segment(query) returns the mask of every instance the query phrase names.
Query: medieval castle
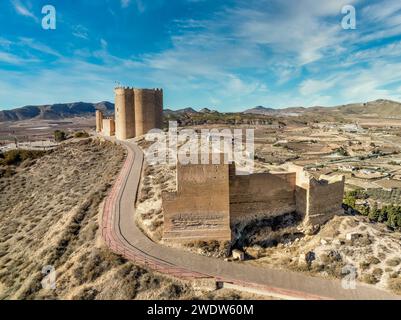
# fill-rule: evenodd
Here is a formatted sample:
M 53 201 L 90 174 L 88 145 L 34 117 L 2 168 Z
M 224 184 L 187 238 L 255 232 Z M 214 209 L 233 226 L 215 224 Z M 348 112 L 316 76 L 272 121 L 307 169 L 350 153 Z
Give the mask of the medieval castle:
M 296 213 L 302 217 L 304 230 L 312 229 L 323 224 L 338 214 L 343 212 L 342 205 L 345 181 L 344 176 L 337 176 L 331 177 L 322 175 L 318 180 L 309 176 L 302 167 L 290 164 L 287 172 L 273 173 L 258 173 L 247 175 L 235 175 L 235 164 L 224 164 L 223 158 L 220 164 L 177 165 L 177 191 L 162 194 L 162 203 L 164 211 L 164 230 L 163 239 L 176 241 L 211 240 L 229 241 L 247 225 L 251 222 L 280 216 L 289 213 Z
M 313 228 L 323 224 L 342 211 L 342 204 L 345 182 L 344 176 L 322 176 L 318 179 L 309 176 L 302 167 L 290 164 L 286 172 L 270 173 L 258 173 L 246 175 L 236 175 L 235 163 L 225 164 L 222 153 L 220 164 L 188 164 L 184 165 L 177 163 L 176 172 L 177 188 L 175 192 L 162 192 L 162 204 L 164 212 L 164 228 L 163 239 L 169 241 L 217 240 L 229 241 L 249 223 L 256 220 L 267 219 L 294 212 L 302 217 L 304 229 Z M 114 136 L 121 141 L 143 135 L 153 128 L 162 128 L 163 91 L 159 89 L 138 89 L 117 87 L 115 91 L 115 119 L 103 119 L 103 113 L 96 111 L 96 130 L 106 136 Z
M 119 140 L 125 140 L 146 134 L 150 130 L 156 128 L 161 128 L 162 124 L 163 104 L 163 89 L 142 89 L 123 87 L 117 87 L 115 90 L 115 118 L 104 119 L 101 111 L 96 110 L 96 131 L 101 133 L 106 136 L 115 136 Z

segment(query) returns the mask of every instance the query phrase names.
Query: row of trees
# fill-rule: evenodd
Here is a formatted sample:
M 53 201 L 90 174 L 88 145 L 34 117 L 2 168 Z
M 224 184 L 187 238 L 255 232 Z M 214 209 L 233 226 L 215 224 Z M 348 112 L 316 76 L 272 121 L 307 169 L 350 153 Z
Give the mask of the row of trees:
M 73 136 L 68 136 L 66 132 L 60 130 L 56 130 L 55 132 L 54 130 L 54 138 L 56 142 L 61 142 L 66 140 L 72 137 Z M 89 136 L 89 134 L 87 132 L 83 131 L 78 131 L 80 132 L 76 132 L 73 137 L 76 138 L 88 138 Z
M 17 165 L 21 163 L 26 160 L 33 160 L 37 158 L 41 157 L 47 153 L 44 151 L 23 150 L 19 149 L 14 149 L 16 150 L 12 150 L 4 152 L 5 153 L 0 153 L 0 166 Z
M 287 125 L 281 121 L 275 121 L 272 117 L 265 115 L 246 114 L 232 113 L 226 113 L 213 112 L 209 113 L 194 113 L 168 114 L 164 116 L 164 126 L 168 128 L 168 121 L 177 121 L 179 126 L 188 126 L 208 124 L 227 124 L 231 125 L 240 124 L 247 124 L 252 125 L 256 124 L 265 125 L 271 125 L 276 122 L 280 127 L 284 127 Z
M 344 198 L 344 204 L 349 207 L 361 214 L 368 217 L 372 221 L 377 222 L 384 223 L 388 226 L 394 228 L 401 228 L 401 206 L 395 205 L 386 205 L 379 209 L 376 202 L 374 203 L 372 207 L 368 205 L 356 205 L 357 199 L 365 199 L 369 196 L 360 191 L 351 191 L 346 194 Z

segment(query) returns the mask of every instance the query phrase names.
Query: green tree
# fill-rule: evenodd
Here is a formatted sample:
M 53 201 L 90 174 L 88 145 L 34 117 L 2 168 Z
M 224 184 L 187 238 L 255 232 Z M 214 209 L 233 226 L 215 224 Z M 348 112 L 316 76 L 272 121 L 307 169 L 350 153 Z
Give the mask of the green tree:
M 60 142 L 66 140 L 66 133 L 64 131 L 56 130 L 54 133 L 54 138 L 56 142 Z
M 347 192 L 344 198 L 344 199 L 343 203 L 349 207 L 355 209 L 356 205 L 356 191 L 349 191 L 351 192 Z
M 376 202 L 373 206 L 372 211 L 371 209 L 369 214 L 368 217 L 371 221 L 378 221 L 380 213 L 377 206 L 377 204 Z
M 399 215 L 398 207 L 396 207 L 393 205 L 391 205 L 388 210 L 387 219 L 386 224 L 391 227 L 396 228 L 398 223 L 398 213 Z
M 401 228 L 401 207 L 398 207 L 397 214 L 397 227 L 400 228 Z
M 343 147 L 341 147 L 336 150 L 337 152 L 338 153 L 342 156 L 349 156 L 349 154 L 347 150 Z
M 85 138 L 89 137 L 89 134 L 87 132 L 83 131 L 78 131 L 80 132 L 76 132 L 74 135 L 75 138 Z
M 387 218 L 389 210 L 389 206 L 384 206 L 379 212 L 378 222 L 383 222 L 383 223 L 387 221 Z
M 368 206 L 362 205 L 364 206 L 360 206 L 359 205 L 358 210 L 362 215 L 367 216 L 369 215 L 370 211 L 370 207 Z

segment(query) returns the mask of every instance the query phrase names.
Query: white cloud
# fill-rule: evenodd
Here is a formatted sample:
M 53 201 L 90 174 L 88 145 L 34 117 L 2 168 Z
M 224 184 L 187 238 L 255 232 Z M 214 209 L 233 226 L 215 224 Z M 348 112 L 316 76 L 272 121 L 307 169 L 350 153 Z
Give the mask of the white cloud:
M 230 75 L 227 80 L 224 88 L 225 90 L 224 91 L 230 95 L 234 93 L 234 94 L 239 96 L 250 95 L 256 92 L 257 91 L 262 92 L 267 92 L 267 88 L 265 84 L 261 83 L 258 81 L 245 81 L 240 78 L 239 77 L 234 75 Z
M 355 2 L 350 0 L 330 1 L 321 1 L 303 0 L 294 2 L 286 0 L 282 1 L 265 1 L 251 1 L 250 5 L 246 4 L 233 9 L 229 9 L 227 13 L 230 25 L 235 26 L 234 33 L 243 39 L 253 43 L 268 46 L 277 54 L 288 55 L 295 57 L 296 61 L 299 65 L 304 65 L 321 59 L 328 48 L 338 46 L 342 43 L 344 34 L 340 32 L 342 30 L 339 22 L 333 23 L 326 22 L 326 19 L 336 17 L 338 21 L 341 16 L 341 7 L 346 4 L 351 4 Z
M 387 99 L 393 99 L 400 94 L 399 89 L 388 89 L 401 83 L 401 62 L 395 62 L 391 63 L 382 61 L 377 61 L 372 63 L 367 67 L 357 67 L 342 70 L 325 78 L 317 79 L 308 79 L 302 82 L 299 88 L 300 93 L 308 99 L 306 101 L 320 100 L 323 92 L 327 92 L 331 99 L 324 100 L 329 104 L 339 104 L 339 100 L 345 103 L 358 102 L 363 102 L 371 100 L 375 100 L 380 98 Z
M 362 9 L 361 15 L 366 17 L 370 20 L 377 23 L 379 22 L 383 22 L 391 25 L 394 20 L 391 19 L 400 15 L 401 7 L 401 2 L 397 0 L 382 0 L 375 4 L 368 5 L 363 8 Z
M 22 64 L 23 61 L 24 60 L 19 57 L 15 55 L 5 52 L 1 52 L 0 50 L 0 62 L 10 64 L 17 65 Z
M 58 52 L 54 49 L 42 43 L 35 41 L 35 39 L 22 37 L 21 39 L 20 37 L 20 45 L 28 47 L 32 49 L 40 52 L 46 54 L 52 55 L 57 57 L 61 57 L 60 53 Z
M 386 0 L 392 10 L 378 6 L 364 9 L 362 1 L 351 0 L 327 1 L 305 0 L 294 1 L 286 0 L 238 0 L 235 6 L 213 13 L 206 19 L 178 19 L 173 21 L 168 31 L 171 35 L 169 49 L 131 57 L 121 57 L 110 54 L 107 42 L 103 39 L 97 40 L 98 50 L 82 48 L 75 50 L 75 56 L 68 59 L 52 48 L 29 39 L 21 39 L 19 46 L 26 48 L 27 54 L 33 54 L 37 51 L 58 57 L 57 64 L 19 80 L 16 73 L 12 78 L 18 89 L 22 86 L 28 88 L 30 82 L 45 76 L 54 81 L 40 80 L 40 86 L 52 86 L 52 92 L 38 96 L 38 100 L 48 98 L 53 102 L 58 93 L 66 98 L 77 96 L 73 99 L 97 100 L 96 94 L 112 96 L 111 88 L 116 80 L 127 81 L 126 85 L 161 86 L 166 88 L 166 95 L 175 95 L 174 102 L 181 105 L 218 104 L 227 108 L 249 106 L 260 104 L 274 107 L 285 106 L 336 104 L 341 101 L 351 102 L 395 96 L 389 87 L 399 87 L 396 82 L 401 80 L 401 64 L 397 61 L 401 53 L 401 42 L 384 45 L 375 42 L 375 48 L 359 49 L 361 42 L 401 33 L 401 25 L 396 25 L 400 20 L 398 0 Z M 358 30 L 346 31 L 341 28 L 341 8 L 343 4 L 357 4 Z M 137 9 L 139 13 L 158 7 L 161 3 L 121 0 L 121 7 Z M 5 50 L 0 56 L 4 63 L 26 63 L 17 59 L 8 49 L 14 45 L 0 38 L 0 47 Z M 72 30 L 76 37 L 90 39 L 88 29 L 78 26 Z M 79 89 L 77 84 L 81 75 L 86 81 L 91 83 L 91 88 Z M 56 88 L 61 82 L 57 77 L 64 80 L 70 87 Z M 95 60 L 96 64 L 86 62 Z M 110 37 L 110 48 L 113 43 Z
M 72 27 L 72 33 L 75 37 L 88 40 L 89 38 L 89 32 L 87 28 L 81 25 L 77 25 Z
M 309 79 L 307 79 L 300 84 L 300 88 L 299 90 L 301 94 L 306 96 L 311 95 L 315 95 L 313 94 L 319 93 L 326 90 L 330 88 L 334 85 L 333 81 L 324 80 L 324 81 Z
M 401 55 L 401 41 L 397 41 L 383 46 L 374 47 L 364 50 L 360 50 L 349 56 L 348 60 L 355 63 L 366 62 L 373 62 L 377 61 L 381 59 L 387 59 L 394 58 L 398 59 Z
M 108 43 L 105 39 L 101 39 L 100 41 L 102 49 L 105 49 L 103 50 L 107 49 Z
M 39 21 L 37 17 L 35 16 L 33 12 L 28 9 L 20 0 L 12 0 L 12 4 L 17 13 L 23 16 L 32 18 L 33 19 L 36 21 Z
M 0 46 L 5 48 L 9 48 L 12 44 L 12 42 L 7 39 L 3 38 L 0 38 Z
M 145 3 L 141 0 L 135 0 L 135 2 L 137 9 L 139 13 L 143 13 L 146 9 Z M 121 7 L 124 8 L 128 8 L 130 6 L 131 2 L 131 0 L 121 0 Z
M 401 34 L 401 2 L 398 0 L 380 0 L 375 3 L 364 6 L 357 11 L 357 23 L 359 32 L 353 40 L 356 42 L 367 42 L 377 40 L 381 40 L 392 37 L 397 36 Z
M 121 7 L 124 8 L 128 7 L 130 4 L 131 0 L 121 0 Z
M 138 8 L 139 13 L 143 13 L 144 12 L 146 8 L 144 2 L 141 0 L 136 0 L 137 10 Z

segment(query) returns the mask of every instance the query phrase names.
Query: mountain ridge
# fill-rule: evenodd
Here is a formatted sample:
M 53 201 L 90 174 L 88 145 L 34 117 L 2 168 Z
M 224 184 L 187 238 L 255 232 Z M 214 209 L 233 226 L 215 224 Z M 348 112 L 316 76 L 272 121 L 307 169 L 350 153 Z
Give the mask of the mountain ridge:
M 305 107 L 291 107 L 279 109 L 261 106 L 258 106 L 236 113 L 273 116 L 291 116 L 315 114 L 350 116 L 367 116 L 383 118 L 401 118 L 401 103 L 396 101 L 381 99 L 360 103 L 354 103 L 336 106 L 326 107 L 321 106 Z M 34 119 L 57 120 L 76 117 L 93 116 L 96 109 L 103 111 L 106 115 L 110 115 L 114 113 L 114 104 L 106 101 L 96 103 L 79 102 L 42 105 L 35 106 L 30 105 L 10 110 L 4 110 L 0 111 L 0 122 L 11 121 L 17 121 Z M 174 110 L 168 108 L 164 110 L 164 115 L 194 115 L 204 113 L 222 113 L 205 107 L 198 111 L 191 107 L 187 107 L 182 109 Z
M 273 115 L 297 115 L 313 113 L 330 114 L 336 114 L 344 116 L 369 116 L 382 118 L 395 117 L 401 118 L 401 103 L 396 101 L 384 99 L 377 99 L 377 100 L 359 103 L 353 103 L 336 106 L 326 107 L 322 106 L 304 107 L 291 107 L 279 109 L 270 108 L 259 106 L 243 111 L 243 113 L 248 114 Z
M 97 110 L 101 110 L 107 114 L 114 112 L 114 104 L 106 101 L 104 101 L 97 103 L 78 102 L 68 103 L 63 103 L 43 105 L 30 105 L 10 110 L 4 110 L 0 111 L 0 122 L 11 121 L 17 121 L 33 119 L 56 120 L 75 117 L 78 116 L 84 116 L 92 114 Z

